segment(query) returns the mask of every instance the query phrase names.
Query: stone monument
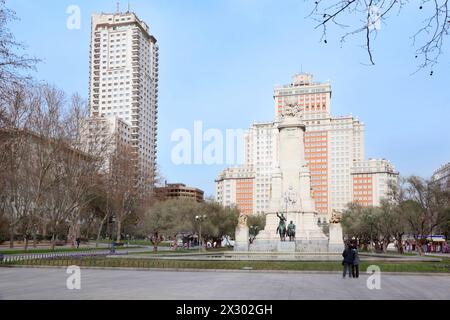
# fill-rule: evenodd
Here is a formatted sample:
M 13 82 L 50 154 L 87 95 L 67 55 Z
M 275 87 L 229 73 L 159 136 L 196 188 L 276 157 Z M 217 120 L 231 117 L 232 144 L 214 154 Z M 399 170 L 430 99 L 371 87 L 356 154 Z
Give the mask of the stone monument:
M 343 251 L 345 247 L 343 241 L 343 234 L 342 230 L 341 223 L 340 224 L 342 218 L 341 214 L 333 210 L 333 214 L 330 220 L 329 227 L 329 251 L 332 252 L 341 252 Z
M 249 229 L 247 225 L 247 215 L 245 214 L 240 214 L 239 219 L 239 221 L 235 231 L 235 240 L 234 251 L 248 251 L 249 247 Z
M 250 251 L 275 251 L 304 252 L 328 252 L 328 239 L 318 224 L 317 213 L 315 212 L 313 200 L 311 196 L 310 173 L 309 168 L 305 160 L 304 147 L 305 126 L 302 119 L 300 108 L 296 103 L 289 103 L 285 106 L 277 123 L 278 133 L 278 147 L 277 162 L 271 178 L 271 196 L 269 213 L 266 214 L 266 228 L 259 233 L 254 242 L 250 247 Z M 277 215 L 279 211 L 283 213 L 287 221 L 291 221 L 296 225 L 295 236 L 295 241 L 281 241 L 277 229 L 279 221 Z

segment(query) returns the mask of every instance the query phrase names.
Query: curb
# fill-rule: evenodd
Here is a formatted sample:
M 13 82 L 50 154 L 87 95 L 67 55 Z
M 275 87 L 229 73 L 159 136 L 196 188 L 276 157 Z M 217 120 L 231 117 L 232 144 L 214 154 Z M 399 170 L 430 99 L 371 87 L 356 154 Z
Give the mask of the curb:
M 343 271 L 325 271 L 303 270 L 256 270 L 234 269 L 203 269 L 181 268 L 136 268 L 114 267 L 80 267 L 81 269 L 88 270 L 103 270 L 134 271 L 149 272 L 153 271 L 166 272 L 213 272 L 220 273 L 218 272 L 227 273 L 266 273 L 289 274 L 326 274 L 341 275 Z M 430 273 L 408 272 L 380 272 L 385 275 L 404 276 L 435 276 L 450 277 L 450 273 Z M 64 266 L 41 266 L 3 265 L 5 266 L 0 266 L 0 268 L 16 268 L 39 269 L 68 269 Z M 360 272 L 360 276 L 370 275 L 364 272 Z

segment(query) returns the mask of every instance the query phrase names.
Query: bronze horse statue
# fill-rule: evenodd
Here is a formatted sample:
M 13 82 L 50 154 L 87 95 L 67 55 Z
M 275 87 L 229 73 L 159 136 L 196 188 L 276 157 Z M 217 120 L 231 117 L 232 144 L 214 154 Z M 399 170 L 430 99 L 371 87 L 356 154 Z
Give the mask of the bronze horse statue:
M 280 240 L 283 241 L 285 241 L 286 237 L 286 230 L 287 232 L 286 225 L 286 219 L 283 214 L 284 213 L 281 213 L 281 217 L 277 211 L 277 217 L 280 219 L 279 224 L 276 231 L 280 236 Z

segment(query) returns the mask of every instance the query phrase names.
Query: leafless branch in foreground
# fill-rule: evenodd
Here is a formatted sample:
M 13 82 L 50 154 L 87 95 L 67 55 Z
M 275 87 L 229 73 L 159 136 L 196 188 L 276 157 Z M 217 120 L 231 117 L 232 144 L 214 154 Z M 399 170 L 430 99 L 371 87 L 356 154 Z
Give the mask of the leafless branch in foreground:
M 423 57 L 423 61 L 418 66 L 418 70 L 429 67 L 432 69 L 438 62 L 439 58 L 443 53 L 443 48 L 445 37 L 449 35 L 450 22 L 449 5 L 449 0 L 422 0 L 418 1 L 402 0 L 341 0 L 337 1 L 323 0 L 315 0 L 313 9 L 307 17 L 317 21 L 316 29 L 322 28 L 322 34 L 320 40 L 327 44 L 327 31 L 330 25 L 334 25 L 346 30 L 340 39 L 342 45 L 348 37 L 356 35 L 360 33 L 364 35 L 364 47 L 367 52 L 370 65 L 375 65 L 373 48 L 372 44 L 378 33 L 382 25 L 387 23 L 389 17 L 393 14 L 399 15 L 403 8 L 408 5 L 413 5 L 418 7 L 416 9 L 429 17 L 422 21 L 423 25 L 412 37 L 414 46 L 416 49 L 415 58 Z M 433 71 L 429 74 L 432 75 Z

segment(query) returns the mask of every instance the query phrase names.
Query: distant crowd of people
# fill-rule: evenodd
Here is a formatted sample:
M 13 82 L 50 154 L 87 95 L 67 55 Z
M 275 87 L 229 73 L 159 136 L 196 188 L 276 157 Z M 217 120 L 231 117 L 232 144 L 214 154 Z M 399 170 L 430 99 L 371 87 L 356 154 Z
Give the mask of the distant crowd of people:
M 433 252 L 438 253 L 450 253 L 450 248 L 448 244 L 449 243 L 442 241 L 444 242 L 429 242 L 425 244 L 422 245 L 422 251 L 425 252 L 429 253 Z M 402 245 L 405 252 L 413 252 L 417 251 L 417 246 L 415 242 L 413 241 L 404 241 Z
M 350 278 L 359 278 L 359 267 L 360 261 L 358 249 L 356 244 L 347 243 L 345 249 L 342 254 L 343 258 L 342 264 L 343 266 L 343 278 L 345 278 L 348 272 L 349 279 Z

